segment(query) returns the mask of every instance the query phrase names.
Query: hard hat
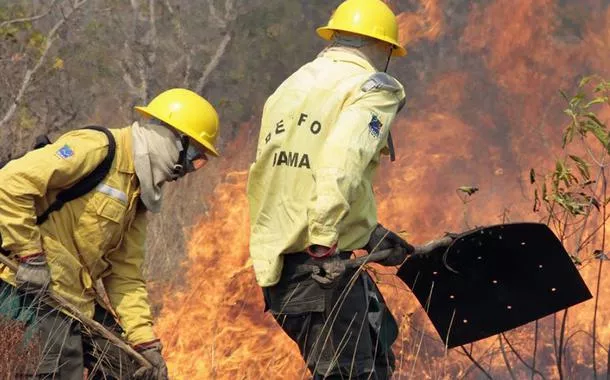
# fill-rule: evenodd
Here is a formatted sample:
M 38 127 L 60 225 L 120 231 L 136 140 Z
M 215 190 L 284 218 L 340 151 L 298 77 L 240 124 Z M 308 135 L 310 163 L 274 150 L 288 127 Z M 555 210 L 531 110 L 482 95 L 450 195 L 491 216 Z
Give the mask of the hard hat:
M 139 106 L 135 107 L 138 112 L 146 117 L 153 117 L 167 124 L 201 144 L 211 152 L 215 157 L 219 155 L 215 145 L 219 130 L 219 118 L 217 113 L 213 106 L 205 99 L 193 91 L 181 88 L 175 88 L 163 92 L 150 101 L 148 105 L 143 107 Z
M 337 8 L 329 20 L 328 25 L 317 29 L 318 35 L 322 38 L 330 41 L 335 31 L 340 31 L 349 32 L 369 37 L 386 42 L 394 46 L 392 56 L 405 56 L 407 52 L 405 48 L 398 43 L 398 27 L 396 17 L 390 8 L 383 2 L 379 0 L 346 0 Z

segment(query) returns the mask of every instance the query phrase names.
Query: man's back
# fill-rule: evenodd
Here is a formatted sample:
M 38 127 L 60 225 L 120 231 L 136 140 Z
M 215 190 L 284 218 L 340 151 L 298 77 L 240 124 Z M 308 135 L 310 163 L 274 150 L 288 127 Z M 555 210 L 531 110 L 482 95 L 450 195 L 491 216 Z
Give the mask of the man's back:
M 276 282 L 281 270 L 281 253 L 298 252 L 313 244 L 322 244 L 322 240 L 335 239 L 340 250 L 352 250 L 363 246 L 370 231 L 376 223 L 375 206 L 370 182 L 373 170 L 378 164 L 379 152 L 386 144 L 387 129 L 374 129 L 392 121 L 398 104 L 404 96 L 400 87 L 400 96 L 388 93 L 383 100 L 368 101 L 363 86 L 376 71 L 367 60 L 347 49 L 329 48 L 315 60 L 305 65 L 285 81 L 268 100 L 264 109 L 256 159 L 250 170 L 248 192 L 251 210 L 252 231 L 250 249 L 259 284 L 266 287 Z M 327 231 L 322 218 L 334 213 L 341 222 L 341 231 Z M 368 103 L 366 112 L 348 112 L 353 108 L 359 108 L 362 102 Z M 351 188 L 349 196 L 340 195 L 341 190 L 333 190 L 344 186 Z M 362 152 L 361 147 L 373 144 L 370 156 Z M 338 201 L 346 207 L 334 207 L 338 197 L 345 199 Z M 378 117 L 385 121 L 374 124 Z M 353 184 L 354 174 L 359 180 Z

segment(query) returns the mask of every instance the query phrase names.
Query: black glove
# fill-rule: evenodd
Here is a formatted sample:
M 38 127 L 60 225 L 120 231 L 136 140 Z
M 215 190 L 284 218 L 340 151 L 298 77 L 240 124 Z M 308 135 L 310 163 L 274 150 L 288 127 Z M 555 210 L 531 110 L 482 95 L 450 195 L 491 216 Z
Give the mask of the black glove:
M 388 257 L 384 260 L 379 262 L 381 265 L 388 266 L 394 266 L 401 265 L 414 251 L 414 247 L 399 236 L 393 232 L 388 230 L 380 224 L 378 224 L 372 233 L 367 244 L 365 245 L 364 249 L 370 253 L 390 249 L 391 251 Z
M 140 354 L 150 362 L 152 366 L 151 368 L 141 367 L 133 374 L 133 379 L 140 380 L 168 380 L 168 370 L 165 361 L 162 356 L 162 344 L 158 341 L 139 345 L 136 349 Z
M 44 255 L 37 255 L 21 259 L 15 278 L 16 284 L 19 289 L 29 294 L 37 295 L 46 292 L 51 280 L 50 271 Z

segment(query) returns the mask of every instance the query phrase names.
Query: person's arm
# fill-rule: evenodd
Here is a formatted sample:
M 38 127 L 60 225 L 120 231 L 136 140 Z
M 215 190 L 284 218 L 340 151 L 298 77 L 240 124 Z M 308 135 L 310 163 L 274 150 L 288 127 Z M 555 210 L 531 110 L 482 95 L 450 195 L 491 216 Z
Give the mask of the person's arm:
M 124 330 L 128 341 L 135 346 L 152 343 L 157 340 L 152 328 L 153 320 L 148 298 L 148 294 L 142 272 L 142 266 L 144 262 L 146 231 L 147 222 L 145 209 L 138 210 L 135 219 L 126 233 L 120 248 L 108 254 L 108 260 L 111 265 L 111 273 L 102 280 L 110 301 L 119 318 L 121 326 Z
M 54 143 L 33 151 L 18 159 L 13 160 L 0 170 L 0 234 L 2 238 L 2 248 L 16 255 L 21 259 L 42 253 L 40 230 L 36 224 L 37 214 L 45 210 L 36 210 L 36 200 L 45 197 L 49 191 L 69 188 L 83 177 L 95 169 L 106 156 L 108 143 L 106 138 L 103 134 L 91 131 L 78 130 L 65 134 Z
M 323 145 L 321 161 L 313 174 L 316 183 L 314 200 L 308 207 L 309 234 L 312 245 L 331 247 L 337 243 L 339 235 L 338 225 L 348 212 L 353 201 L 354 189 L 361 185 L 363 174 L 371 162 L 387 144 L 387 137 L 397 112 L 404 102 L 404 93 L 401 86 L 397 84 L 393 89 L 381 86 L 371 88 L 365 87 L 370 80 L 365 83 L 358 98 L 341 112 L 337 121 Z

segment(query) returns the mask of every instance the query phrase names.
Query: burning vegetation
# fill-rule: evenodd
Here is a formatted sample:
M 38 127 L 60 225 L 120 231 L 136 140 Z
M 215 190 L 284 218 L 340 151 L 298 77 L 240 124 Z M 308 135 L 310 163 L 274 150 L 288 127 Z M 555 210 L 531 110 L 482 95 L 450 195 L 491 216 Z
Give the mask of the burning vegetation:
M 607 186 L 609 148 L 610 4 L 605 0 L 387 0 L 399 16 L 400 36 L 410 54 L 404 61 L 390 63 L 389 73 L 400 79 L 407 89 L 407 106 L 392 127 L 398 160 L 382 163 L 375 189 L 380 222 L 417 243 L 477 226 L 522 221 L 547 223 L 561 240 L 593 294 L 594 299 L 516 329 L 463 347 L 447 350 L 409 288 L 395 277 L 395 270 L 373 265 L 369 267 L 400 325 L 400 335 L 394 347 L 397 358 L 396 379 L 558 379 L 607 378 L 610 372 L 610 319 L 607 226 L 609 197 Z M 199 2 L 191 0 L 132 2 L 80 1 L 22 2 L 0 6 L 0 80 L 7 96 L 0 98 L 0 159 L 26 150 L 36 133 L 54 133 L 88 124 L 119 126 L 131 118 L 128 103 L 145 103 L 153 92 L 180 84 L 210 95 L 223 114 L 224 158 L 211 163 L 197 180 L 182 181 L 170 190 L 163 216 L 152 223 L 148 274 L 155 284 L 153 305 L 160 310 L 156 329 L 162 340 L 172 379 L 305 379 L 310 377 L 296 347 L 264 310 L 263 298 L 248 258 L 249 217 L 246 195 L 247 165 L 253 159 L 261 107 L 270 90 L 298 66 L 313 58 L 322 46 L 314 31 L 339 1 L 234 0 Z M 0 373 L 11 379 L 16 370 L 39 363 L 32 345 L 16 351 L 23 336 L 23 325 L 0 320 Z M 274 164 L 309 167 L 309 158 L 284 151 Z M 195 213 L 199 222 L 185 232 L 187 257 L 176 271 L 182 257 L 180 230 Z M 207 196 L 185 202 L 184 193 L 201 193 Z
M 607 54 L 610 43 L 610 8 L 604 0 L 570 1 L 543 0 L 451 2 L 423 1 L 417 2 L 390 1 L 400 14 L 401 34 L 411 54 L 409 67 L 389 67 L 414 82 L 404 81 L 410 94 L 407 108 L 393 128 L 399 158 L 394 164 L 384 163 L 376 187 L 380 220 L 393 229 L 406 231 L 413 242 L 422 242 L 448 231 L 460 231 L 476 226 L 528 220 L 549 223 L 570 254 L 596 299 L 522 327 L 467 346 L 447 351 L 411 291 L 386 268 L 370 267 L 400 324 L 401 334 L 394 348 L 398 357 L 395 378 L 440 379 L 469 378 L 599 378 L 607 376 L 610 339 L 610 313 L 605 301 L 608 285 L 606 246 L 608 130 L 609 105 Z M 248 209 L 245 191 L 247 172 L 228 170 L 224 181 L 214 191 L 216 202 L 190 235 L 184 285 L 167 290 L 157 330 L 164 340 L 170 372 L 176 378 L 257 378 L 284 379 L 309 377 L 295 346 L 263 311 L 263 300 L 248 259 Z M 236 141 L 235 156 L 251 155 L 257 129 L 255 123 L 243 127 Z M 602 75 L 577 84 L 580 78 L 593 71 Z

